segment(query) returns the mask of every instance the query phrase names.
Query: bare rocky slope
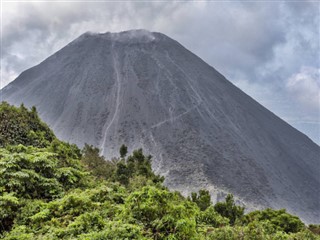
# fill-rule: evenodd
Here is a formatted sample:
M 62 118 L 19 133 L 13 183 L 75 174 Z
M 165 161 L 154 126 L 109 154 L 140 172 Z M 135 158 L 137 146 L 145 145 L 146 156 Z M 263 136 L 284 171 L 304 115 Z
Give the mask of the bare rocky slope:
M 119 146 L 124 142 L 130 150 L 141 147 L 154 156 L 153 166 L 155 170 L 165 176 L 167 186 L 187 194 L 200 188 L 210 189 L 215 201 L 223 198 L 227 192 L 231 192 L 250 209 L 265 207 L 286 208 L 290 212 L 298 215 L 306 222 L 320 223 L 320 147 L 303 134 L 292 127 L 252 99 L 232 84 L 213 68 L 172 39 L 163 34 L 141 30 L 133 30 L 128 32 L 99 34 L 85 33 L 62 49 L 38 65 L 23 72 L 20 76 L 1 91 L 1 99 L 18 106 L 22 102 L 27 106 L 36 106 L 42 118 L 51 126 L 58 137 L 82 146 L 86 142 L 100 147 L 106 157 L 117 156 Z

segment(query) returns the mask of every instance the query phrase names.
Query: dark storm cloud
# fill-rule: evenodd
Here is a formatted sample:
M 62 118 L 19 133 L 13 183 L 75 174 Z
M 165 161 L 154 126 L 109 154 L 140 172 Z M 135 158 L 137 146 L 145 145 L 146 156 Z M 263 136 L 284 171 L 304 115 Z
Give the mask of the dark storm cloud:
M 319 132 L 313 130 L 316 123 L 319 128 L 319 49 L 319 3 L 310 1 L 296 2 L 242 2 L 238 1 L 230 2 L 93 2 L 25 3 L 3 2 L 2 17 L 2 73 L 1 86 L 5 85 L 11 81 L 24 70 L 38 63 L 86 31 L 101 32 L 142 28 L 154 31 L 162 32 L 177 40 L 217 69 L 236 85 L 274 112 L 294 125 L 299 122 L 300 129 L 312 136 L 314 140 L 320 142 Z M 308 121 L 314 124 L 308 130 Z

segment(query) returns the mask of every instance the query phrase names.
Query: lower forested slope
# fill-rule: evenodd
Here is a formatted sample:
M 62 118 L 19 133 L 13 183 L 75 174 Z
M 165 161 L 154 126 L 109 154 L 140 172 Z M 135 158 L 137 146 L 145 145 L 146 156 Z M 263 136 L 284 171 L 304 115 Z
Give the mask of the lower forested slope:
M 128 155 L 126 145 L 121 145 L 119 156 L 107 161 L 99 153 L 97 148 L 86 144 L 81 151 L 76 145 L 63 142 L 56 138 L 52 131 L 39 118 L 35 108 L 29 110 L 22 106 L 18 108 L 2 102 L 0 109 L 0 238 L 7 239 L 160 239 L 288 239 L 319 239 L 319 226 L 315 225 L 306 226 L 298 217 L 289 214 L 284 210 L 267 209 L 244 214 L 244 208 L 236 205 L 232 195 L 228 195 L 225 201 L 212 205 L 209 192 L 203 189 L 187 198 L 178 193 L 170 191 L 162 184 L 164 179 L 152 171 L 151 166 L 152 157 L 145 155 L 141 148 Z

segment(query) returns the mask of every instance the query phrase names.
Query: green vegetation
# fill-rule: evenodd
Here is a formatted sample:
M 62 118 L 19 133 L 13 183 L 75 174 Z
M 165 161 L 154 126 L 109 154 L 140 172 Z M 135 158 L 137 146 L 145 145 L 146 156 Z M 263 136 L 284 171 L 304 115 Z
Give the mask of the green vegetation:
M 119 151 L 121 159 L 122 158 L 123 158 L 127 155 L 128 149 L 127 151 L 127 146 L 123 144 L 122 144 Z
M 209 191 L 201 189 L 198 193 L 193 192 L 191 195 L 191 200 L 197 204 L 201 211 L 205 211 L 212 203 L 211 204 L 211 199 Z
M 236 221 L 236 220 L 240 220 L 240 222 L 244 214 L 244 208 L 236 205 L 233 198 L 233 195 L 229 194 L 228 194 L 225 202 L 218 202 L 214 207 L 215 211 L 220 214 L 220 215 L 229 219 L 231 225 L 234 225 Z
M 18 108 L 11 106 L 8 103 L 4 102 L 0 104 L 0 147 L 3 147 L 7 145 L 16 145 L 21 144 L 27 146 L 41 147 L 45 147 L 49 145 L 55 137 L 52 131 L 48 127 L 45 123 L 41 122 L 38 116 L 36 108 L 33 106 L 30 112 L 23 104 Z
M 96 147 L 85 145 L 81 152 L 77 146 L 63 142 L 57 139 L 52 132 L 39 118 L 35 109 L 27 110 L 23 105 L 17 108 L 3 102 L 0 107 L 0 238 L 21 240 L 36 239 L 184 239 L 249 239 L 289 239 L 294 240 L 319 239 L 319 225 L 306 226 L 296 217 L 289 214 L 284 210 L 276 210 L 268 209 L 244 214 L 244 208 L 237 206 L 232 195 L 228 195 L 225 202 L 212 205 L 209 192 L 203 189 L 185 199 L 179 192 L 169 191 L 163 184 L 163 178 L 155 174 L 151 168 L 152 156 L 146 156 L 141 149 L 135 150 L 129 156 L 125 144 L 119 149 L 120 157 L 107 162 Z

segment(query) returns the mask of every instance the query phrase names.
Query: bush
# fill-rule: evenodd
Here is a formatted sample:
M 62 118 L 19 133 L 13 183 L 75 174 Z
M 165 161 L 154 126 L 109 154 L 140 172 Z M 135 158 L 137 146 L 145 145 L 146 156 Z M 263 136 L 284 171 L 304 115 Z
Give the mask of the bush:
M 215 211 L 213 206 L 209 206 L 205 211 L 201 211 L 198 213 L 197 220 L 197 225 L 205 225 L 216 228 L 225 226 L 229 224 L 229 219 L 221 216 L 220 214 Z
M 140 240 L 148 239 L 143 236 L 143 230 L 140 226 L 131 224 L 129 224 L 119 221 L 111 221 L 106 223 L 106 225 L 102 231 L 86 234 L 80 235 L 79 239 L 88 240 L 95 240 L 116 239 L 134 239 Z
M 26 146 L 45 147 L 49 145 L 55 138 L 53 132 L 49 129 L 47 125 L 40 120 L 35 107 L 29 110 L 22 104 L 19 108 L 12 106 L 5 102 L 1 102 L 0 105 L 0 148 L 9 145 L 17 145 L 22 144 Z
M 315 234 L 320 235 L 320 225 L 312 224 L 311 223 L 308 227 L 309 230 Z
M 16 193 L 16 196 L 28 199 L 52 199 L 61 196 L 63 191 L 73 187 L 82 185 L 81 179 L 85 176 L 84 172 L 72 166 L 68 167 L 59 167 L 59 160 L 56 154 L 45 149 L 36 148 L 31 146 L 27 147 L 21 145 L 17 146 L 9 146 L 5 149 L 0 147 L 0 184 L 3 188 L 2 192 L 12 193 Z
M 277 230 L 286 232 L 287 233 L 295 233 L 305 229 L 305 225 L 304 224 L 298 217 L 288 214 L 285 209 L 278 210 L 268 209 L 264 209 L 266 210 L 259 211 L 255 211 L 248 214 L 244 217 L 243 222 L 247 224 L 254 221 L 264 221 L 268 220 Z
M 192 193 L 191 194 L 191 200 L 197 204 L 201 211 L 203 211 L 207 209 L 211 204 L 211 197 L 209 191 L 202 189 L 201 189 L 198 194 L 194 192 Z
M 98 148 L 96 148 L 91 145 L 85 144 L 84 148 L 82 150 L 82 154 L 81 161 L 92 174 L 98 178 L 105 179 L 111 179 L 113 176 L 116 168 L 116 164 L 114 162 L 108 161 L 102 156 L 101 156 L 99 152 L 100 152 Z
M 244 213 L 244 207 L 236 206 L 234 200 L 233 195 L 229 194 L 228 194 L 225 200 L 225 202 L 218 202 L 214 207 L 215 211 L 219 213 L 220 215 L 229 219 L 231 225 L 234 225 L 237 219 L 241 219 L 243 217 Z
M 131 193 L 126 201 L 125 206 L 124 216 L 130 216 L 133 222 L 137 224 L 142 223 L 147 230 L 150 236 L 156 239 L 169 239 L 174 236 L 178 239 L 192 239 L 196 234 L 196 227 L 195 214 L 197 210 L 196 206 L 191 202 L 183 200 L 178 194 L 170 192 L 167 190 L 162 190 L 151 186 L 147 186 L 138 191 Z

